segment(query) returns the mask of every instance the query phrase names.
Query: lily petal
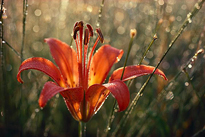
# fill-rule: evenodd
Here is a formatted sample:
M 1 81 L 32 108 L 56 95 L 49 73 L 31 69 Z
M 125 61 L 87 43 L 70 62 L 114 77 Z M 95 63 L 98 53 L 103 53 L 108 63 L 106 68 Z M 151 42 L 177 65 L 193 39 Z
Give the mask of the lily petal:
M 88 85 L 90 86 L 94 84 L 102 84 L 106 78 L 110 70 L 114 63 L 119 61 L 121 58 L 123 54 L 123 50 L 119 50 L 110 46 L 111 45 L 105 45 L 99 48 L 99 49 L 94 55 L 91 63 L 89 77 Z
M 51 38 L 47 39 L 45 39 L 45 42 L 47 42 L 50 48 L 51 53 L 57 65 L 58 65 L 61 72 L 63 76 L 67 82 L 69 87 L 77 87 L 79 83 L 78 79 L 79 75 L 78 72 L 77 55 L 74 49 L 73 49 L 68 45 L 66 43 L 62 42 L 59 40 Z
M 130 100 L 130 95 L 129 90 L 125 83 L 120 80 L 115 80 L 111 82 L 106 84 L 104 84 L 102 85 L 108 88 L 106 89 L 110 89 L 109 90 L 117 101 L 118 102 L 119 110 L 119 111 L 123 111 L 124 110 L 128 107 Z
M 87 117 L 86 121 L 88 121 L 93 115 L 95 113 L 98 111 L 106 99 L 110 92 L 107 88 L 100 84 L 97 84 L 90 86 L 87 91 L 85 95 L 85 97 L 87 104 L 87 111 L 86 113 Z
M 21 83 L 23 83 L 23 80 L 22 80 L 20 75 L 23 70 L 33 69 L 38 70 L 43 72 L 49 76 L 57 83 L 62 86 L 64 86 L 64 81 L 58 68 L 50 61 L 44 58 L 39 57 L 36 57 L 27 59 L 23 62 L 19 68 L 19 70 L 17 76 L 17 80 Z
M 125 69 L 122 81 L 126 81 L 140 76 L 151 74 L 155 68 L 155 67 L 143 65 L 136 65 L 134 66 L 129 66 L 125 67 Z M 123 68 L 124 67 L 120 68 L 114 71 L 109 80 L 110 81 L 117 80 L 115 79 L 120 79 L 122 74 Z M 166 80 L 168 80 L 163 72 L 159 69 L 157 69 L 154 74 L 156 74 L 161 76 Z
M 83 88 L 81 87 L 77 87 L 75 88 L 71 88 L 67 89 L 62 92 L 61 93 L 61 94 L 64 98 L 65 102 L 67 106 L 70 111 L 71 115 L 78 121 L 82 119 L 82 115 L 80 109 L 81 104 L 83 100 L 84 95 Z
M 55 95 L 60 92 L 64 91 L 65 89 L 57 85 L 53 82 L 46 82 L 43 88 L 39 98 L 39 105 L 40 107 L 44 107 L 46 104 L 48 100 L 49 100 Z
M 40 107 L 44 107 L 49 99 L 50 99 L 58 93 L 60 93 L 63 97 L 66 103 L 66 104 L 72 115 L 76 120 L 78 120 L 82 118 L 80 111 L 80 105 L 83 99 L 83 89 L 82 87 L 74 88 L 70 88 L 66 89 L 61 87 L 57 85 L 53 82 L 46 82 L 40 95 L 39 100 L 39 105 Z

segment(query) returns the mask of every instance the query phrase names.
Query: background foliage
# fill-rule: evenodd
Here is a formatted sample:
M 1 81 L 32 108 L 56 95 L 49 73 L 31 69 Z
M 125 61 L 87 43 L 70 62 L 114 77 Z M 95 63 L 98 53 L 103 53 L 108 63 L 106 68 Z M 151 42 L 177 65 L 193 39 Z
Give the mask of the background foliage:
M 45 82 L 49 80 L 49 77 L 38 71 L 25 71 L 22 76 L 24 80 L 23 86 L 17 82 L 16 75 L 22 59 L 8 46 L 10 46 L 18 52 L 21 52 L 23 33 L 23 25 L 25 28 L 25 39 L 23 53 L 23 59 L 40 56 L 52 60 L 47 44 L 44 43 L 44 38 L 52 37 L 57 38 L 69 44 L 71 43 L 71 38 L 73 26 L 76 21 L 82 20 L 94 26 L 94 28 L 100 27 L 105 39 L 105 44 L 109 44 L 119 49 L 123 49 L 126 53 L 130 38 L 130 29 L 135 28 L 137 31 L 137 35 L 134 40 L 128 64 L 138 64 L 144 52 L 151 41 L 154 34 L 156 33 L 158 38 L 152 46 L 142 64 L 147 64 L 155 66 L 163 55 L 169 44 L 185 19 L 194 6 L 197 0 L 153 0 L 141 1 L 133 0 L 129 1 L 123 0 L 106 0 L 103 6 L 99 0 L 92 0 L 88 1 L 82 0 L 75 1 L 71 0 L 46 0 L 42 1 L 38 0 L 29 0 L 27 9 L 26 24 L 23 24 L 23 1 L 14 1 L 5 0 L 4 6 L 6 10 L 7 19 L 3 19 L 3 36 L 5 41 L 2 41 L 3 45 L 3 52 L 1 58 L 1 65 L 4 59 L 3 69 L 1 69 L 1 76 L 5 78 L 0 81 L 1 90 L 0 93 L 0 133 L 6 136 L 78 136 L 78 122 L 73 119 L 66 107 L 61 96 L 58 95 L 49 101 L 44 109 L 40 109 L 38 105 L 38 98 Z M 205 86 L 204 82 L 205 76 L 205 57 L 204 53 L 198 55 L 197 58 L 192 58 L 199 49 L 204 49 L 205 45 L 204 35 L 205 31 L 205 10 L 203 6 L 198 14 L 188 23 L 190 23 L 186 29 L 178 39 L 171 50 L 160 65 L 160 69 L 164 71 L 170 81 L 166 82 L 157 76 L 153 77 L 146 88 L 143 94 L 124 128 L 120 130 L 120 135 L 128 137 L 131 136 L 191 136 L 204 128 L 205 124 Z M 114 99 L 110 95 L 100 111 L 87 123 L 87 136 L 102 136 L 104 132 Z M 135 79 L 130 88 L 131 99 L 133 98 L 139 90 L 148 76 Z M 108 136 L 112 133 L 124 113 L 116 113 L 116 114 L 110 130 Z M 115 65 L 113 69 L 123 66 L 125 54 L 119 63 Z M 102 14 L 98 13 L 102 5 Z M 91 46 L 95 38 L 92 38 Z M 186 71 L 181 71 L 184 67 Z M 73 48 L 76 48 L 73 42 Z

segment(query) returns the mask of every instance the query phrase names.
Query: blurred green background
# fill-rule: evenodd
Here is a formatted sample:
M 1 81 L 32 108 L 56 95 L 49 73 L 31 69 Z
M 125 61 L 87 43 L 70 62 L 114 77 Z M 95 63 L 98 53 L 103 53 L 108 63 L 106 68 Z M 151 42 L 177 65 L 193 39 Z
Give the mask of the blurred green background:
M 151 41 L 154 34 L 157 33 L 158 39 L 154 43 L 143 62 L 145 64 L 155 66 L 164 54 L 169 44 L 187 16 L 194 6 L 197 0 L 147 0 L 143 1 L 131 0 L 105 0 L 102 9 L 102 14 L 98 14 L 102 3 L 100 0 L 39 0 L 28 0 L 28 7 L 26 22 L 24 54 L 24 59 L 31 57 L 43 57 L 53 61 L 49 51 L 48 45 L 44 43 L 44 39 L 50 37 L 57 38 L 69 44 L 71 43 L 73 26 L 76 21 L 82 20 L 87 23 L 91 24 L 94 28 L 100 27 L 105 39 L 105 44 L 108 44 L 119 49 L 123 49 L 125 53 L 120 62 L 115 65 L 110 73 L 116 68 L 123 66 L 130 39 L 130 29 L 136 28 L 137 32 L 130 55 L 128 65 L 138 64 L 144 52 Z M 164 71 L 169 80 L 168 82 L 164 81 L 161 77 L 154 76 L 149 83 L 133 112 L 130 116 L 126 125 L 120 132 L 120 136 L 132 137 L 133 136 L 183 136 L 188 137 L 205 128 L 205 86 L 204 82 L 205 78 L 205 55 L 201 54 L 193 61 L 191 61 L 186 70 L 189 75 L 191 83 L 183 72 L 174 81 L 173 79 L 181 70 L 198 50 L 205 47 L 205 8 L 203 7 L 196 16 L 195 16 L 183 33 L 178 39 L 171 50 L 160 65 L 160 69 Z M 17 73 L 21 60 L 8 45 L 3 44 L 4 49 L 3 53 L 5 70 L 1 70 L 1 76 L 6 76 L 0 83 L 1 88 L 0 95 L 0 134 L 4 136 L 47 136 L 51 137 L 60 136 L 67 136 L 69 137 L 78 136 L 78 122 L 73 119 L 68 110 L 61 96 L 57 95 L 48 102 L 44 109 L 40 109 L 38 105 L 38 98 L 45 82 L 52 79 L 38 71 L 24 71 L 22 75 L 24 82 L 23 86 L 16 79 Z M 5 0 L 4 6 L 6 10 L 7 19 L 3 19 L 3 37 L 12 47 L 20 53 L 21 49 L 23 33 L 23 1 L 15 0 Z M 102 136 L 106 127 L 108 118 L 114 101 L 113 97 L 109 96 L 100 110 L 87 124 L 87 136 Z M 132 99 L 137 93 L 147 78 L 147 76 L 134 79 L 130 89 L 130 94 Z M 108 136 L 112 133 L 124 113 L 117 113 Z M 91 39 L 91 47 L 96 38 Z M 161 24 L 157 23 L 162 18 Z M 75 47 L 74 42 L 71 46 Z

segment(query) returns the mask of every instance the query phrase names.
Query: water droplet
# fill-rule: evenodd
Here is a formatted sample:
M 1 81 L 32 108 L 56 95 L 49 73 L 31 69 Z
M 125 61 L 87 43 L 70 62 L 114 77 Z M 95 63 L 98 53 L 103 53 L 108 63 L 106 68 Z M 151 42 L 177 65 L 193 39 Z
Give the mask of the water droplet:
M 41 16 L 42 13 L 40 9 L 36 9 L 34 12 L 35 16 Z
M 188 22 L 191 23 L 192 23 L 192 22 L 191 18 L 188 18 Z
M 140 96 L 143 96 L 143 93 L 141 93 Z
M 190 18 L 192 14 L 190 13 L 188 13 L 187 16 L 187 18 Z
M 95 25 L 98 27 L 101 25 L 98 23 Z
M 56 94 L 56 98 L 59 98 L 59 94 Z
M 116 60 L 119 61 L 120 61 L 119 57 L 117 57 Z
M 109 127 L 107 127 L 108 132 L 111 128 Z
M 7 42 L 3 41 L 2 41 L 3 44 Z
M 31 119 L 34 119 L 36 115 L 37 114 L 33 113 L 32 112 Z
M 40 111 L 39 110 L 37 107 L 35 110 L 36 113 Z
M 167 101 L 168 100 L 172 100 L 174 97 L 174 95 L 172 91 L 169 91 L 166 96 Z
M 196 3 L 195 6 L 199 11 L 200 7 L 198 3 Z
M 47 137 L 48 135 L 47 131 L 46 133 L 45 131 L 44 136 Z
M 185 86 L 189 86 L 189 82 L 185 82 Z
M 160 6 L 164 5 L 164 0 L 160 0 L 158 1 L 159 5 L 162 5 Z
M 12 69 L 12 66 L 9 64 L 6 65 L 6 70 L 9 71 L 13 70 Z
M 192 65 L 190 64 L 189 63 L 188 68 L 192 68 Z
M 2 24 L 2 21 L 0 21 L 0 24 Z
M 88 6 L 87 9 L 88 12 L 92 12 L 93 10 L 92 6 Z

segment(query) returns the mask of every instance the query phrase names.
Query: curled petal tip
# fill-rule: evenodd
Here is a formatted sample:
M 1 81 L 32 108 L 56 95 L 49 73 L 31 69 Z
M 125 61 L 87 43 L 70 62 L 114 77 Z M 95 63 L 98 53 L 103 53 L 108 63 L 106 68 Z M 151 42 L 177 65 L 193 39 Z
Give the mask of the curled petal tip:
M 168 81 L 168 79 L 165 75 L 163 78 L 167 81 Z
M 50 38 L 45 38 L 44 41 L 46 44 L 48 42 Z
M 20 78 L 17 79 L 19 83 L 23 84 L 25 82 Z
M 39 100 L 39 104 L 40 108 L 43 108 L 46 104 L 47 103 L 43 103 L 40 97 Z
M 18 73 L 17 76 L 18 83 L 19 81 L 22 85 L 23 83 L 23 81 L 20 76 L 20 73 Z

